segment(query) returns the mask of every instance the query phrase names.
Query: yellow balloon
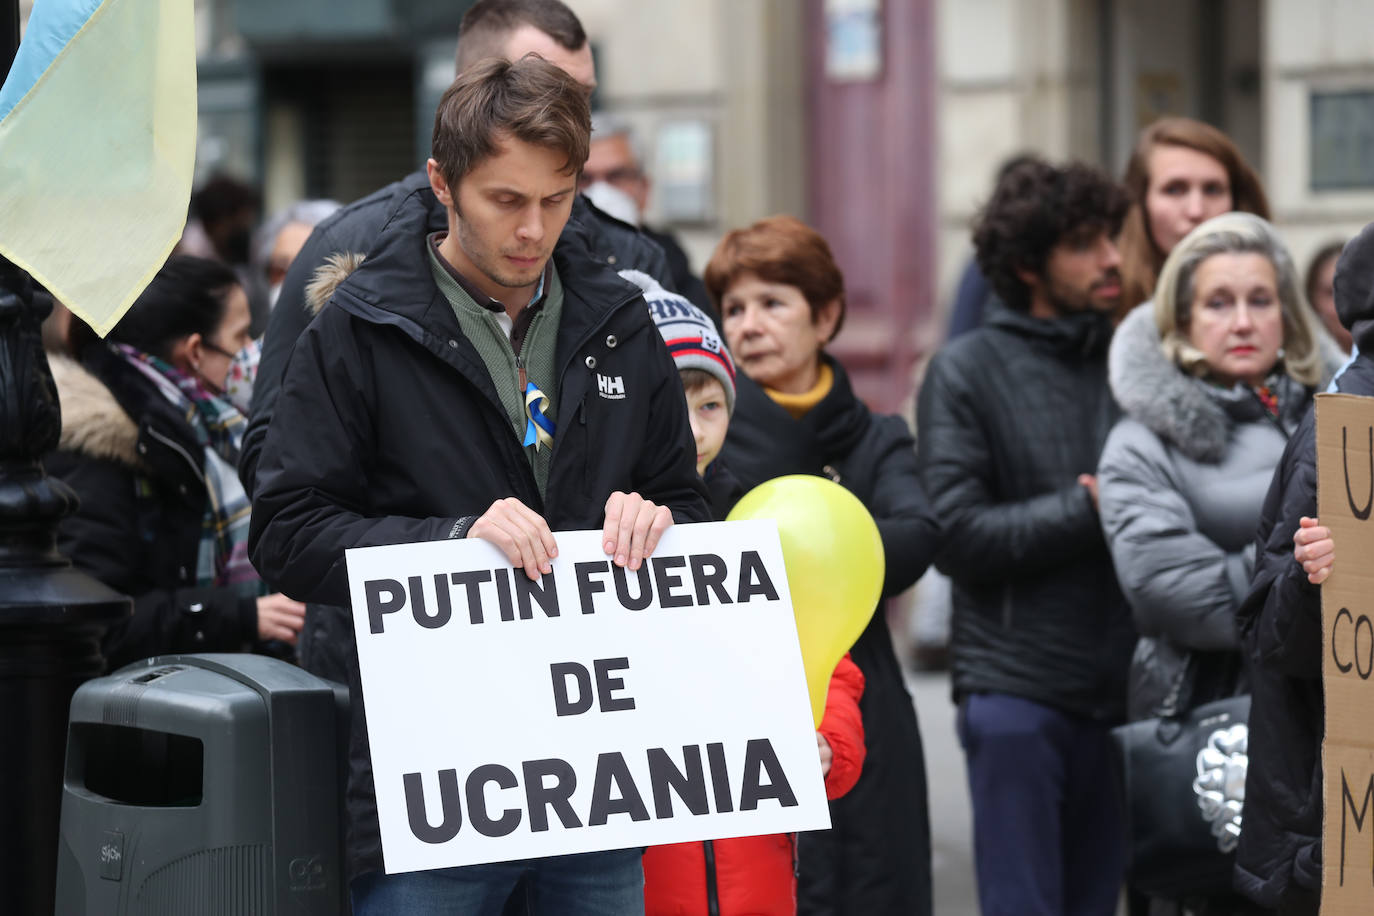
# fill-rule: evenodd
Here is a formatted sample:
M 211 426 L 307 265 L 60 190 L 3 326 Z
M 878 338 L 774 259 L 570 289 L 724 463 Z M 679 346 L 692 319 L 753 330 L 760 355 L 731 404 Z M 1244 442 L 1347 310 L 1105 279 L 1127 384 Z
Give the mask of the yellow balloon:
M 825 478 L 808 475 L 789 475 L 764 482 L 745 495 L 728 515 L 729 521 L 771 519 L 777 523 L 801 648 L 814 722 L 819 726 L 824 710 L 829 682 L 835 667 L 865 629 L 880 599 L 885 570 L 884 551 L 876 524 L 859 499 L 841 486 Z

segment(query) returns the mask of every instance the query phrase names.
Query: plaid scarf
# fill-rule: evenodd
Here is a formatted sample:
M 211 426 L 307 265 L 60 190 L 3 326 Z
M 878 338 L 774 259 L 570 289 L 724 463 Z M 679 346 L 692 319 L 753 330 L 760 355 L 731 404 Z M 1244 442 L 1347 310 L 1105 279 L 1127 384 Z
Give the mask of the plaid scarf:
M 197 585 L 202 586 L 240 586 L 245 594 L 258 594 L 261 590 L 259 577 L 247 557 L 246 547 L 250 510 L 250 502 L 237 475 L 237 466 L 246 420 L 242 413 L 224 397 L 211 392 L 198 377 L 185 373 L 161 359 L 124 344 L 113 344 L 114 350 L 154 385 L 157 389 L 184 417 L 198 442 L 205 449 L 204 476 L 209 506 L 203 521 L 197 561 Z

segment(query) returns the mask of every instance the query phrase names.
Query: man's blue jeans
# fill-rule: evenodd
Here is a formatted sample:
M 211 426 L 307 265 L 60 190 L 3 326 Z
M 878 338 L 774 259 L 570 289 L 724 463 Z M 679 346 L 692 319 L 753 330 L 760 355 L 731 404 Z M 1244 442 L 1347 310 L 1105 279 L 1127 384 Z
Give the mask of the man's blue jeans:
M 974 826 L 976 873 L 982 916 L 1111 916 L 1116 911 L 1125 869 L 1124 827 L 1107 726 L 1019 697 L 993 693 L 972 693 L 962 699 L 959 718 L 959 736 L 966 752 Z
M 527 877 L 530 916 L 641 916 L 644 912 L 644 884 L 640 849 L 636 848 L 388 875 L 377 871 L 355 878 L 350 887 L 354 916 L 500 916 L 508 896 L 522 875 Z

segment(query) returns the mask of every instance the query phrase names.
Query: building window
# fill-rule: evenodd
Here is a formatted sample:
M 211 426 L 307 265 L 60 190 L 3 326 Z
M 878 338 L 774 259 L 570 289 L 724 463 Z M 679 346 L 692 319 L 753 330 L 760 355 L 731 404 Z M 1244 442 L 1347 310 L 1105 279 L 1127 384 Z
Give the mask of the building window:
M 656 155 L 654 172 L 655 196 L 661 218 L 666 222 L 678 224 L 702 224 L 714 219 L 714 142 L 712 125 L 704 119 L 670 121 L 659 126 L 656 137 Z
M 1314 92 L 1311 96 L 1310 129 L 1310 182 L 1312 190 L 1338 190 L 1374 188 L 1374 158 L 1368 154 L 1374 147 L 1374 89 L 1332 92 Z

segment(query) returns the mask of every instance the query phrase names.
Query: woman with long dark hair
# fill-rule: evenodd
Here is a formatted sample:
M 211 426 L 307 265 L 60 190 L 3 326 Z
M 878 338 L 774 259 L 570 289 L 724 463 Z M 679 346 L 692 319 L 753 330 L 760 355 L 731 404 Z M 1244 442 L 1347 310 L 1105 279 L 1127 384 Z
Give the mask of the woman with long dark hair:
M 48 472 L 71 486 L 80 498 L 80 510 L 60 524 L 59 547 L 80 568 L 134 599 L 134 616 L 108 633 L 103 646 L 111 669 L 150 655 L 189 651 L 235 651 L 270 638 L 293 643 L 303 623 L 304 606 L 280 594 L 268 595 L 245 553 L 250 503 L 236 475 L 238 452 L 245 419 L 222 392 L 235 354 L 248 343 L 248 301 L 233 272 L 217 262 L 186 256 L 172 256 L 104 342 L 83 325 L 73 328 L 71 347 L 75 358 L 55 357 L 52 363 L 64 421 L 59 448 L 47 461 Z

